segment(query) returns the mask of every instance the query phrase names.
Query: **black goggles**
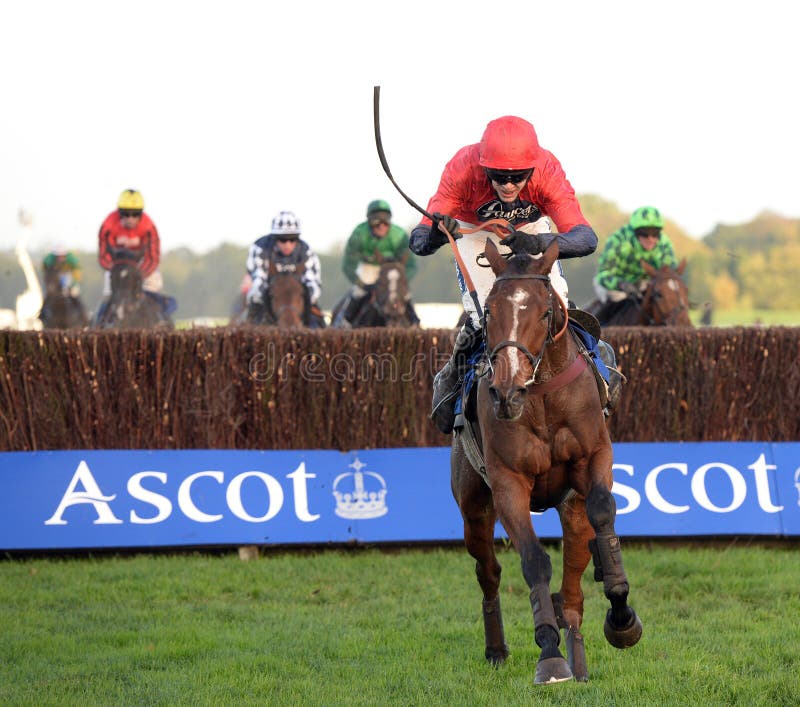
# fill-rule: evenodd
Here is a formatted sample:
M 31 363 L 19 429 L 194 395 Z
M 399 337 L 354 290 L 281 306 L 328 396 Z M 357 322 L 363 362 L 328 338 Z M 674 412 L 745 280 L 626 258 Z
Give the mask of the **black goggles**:
M 121 218 L 135 217 L 139 217 L 142 215 L 142 211 L 138 210 L 120 210 L 119 213 Z
M 517 170 L 499 170 L 487 168 L 485 171 L 487 176 L 490 180 L 499 184 L 513 183 L 518 184 L 527 180 L 533 172 L 533 169 Z

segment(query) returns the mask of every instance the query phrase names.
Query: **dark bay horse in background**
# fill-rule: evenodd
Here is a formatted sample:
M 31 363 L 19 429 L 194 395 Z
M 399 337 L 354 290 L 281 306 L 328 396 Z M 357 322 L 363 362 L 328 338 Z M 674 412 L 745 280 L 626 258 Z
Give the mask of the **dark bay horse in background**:
M 99 328 L 173 328 L 173 323 L 169 315 L 164 314 L 161 303 L 144 291 L 142 286 L 143 278 L 137 261 L 130 260 L 122 260 L 114 264 L 110 272 L 111 288 L 111 297 L 102 319 L 96 323 Z
M 89 319 L 88 314 L 83 303 L 80 298 L 70 293 L 70 287 L 69 283 L 64 275 L 52 270 L 48 270 L 45 275 L 45 282 L 46 292 L 40 316 L 44 329 L 56 328 L 61 329 L 88 327 Z
M 352 327 L 408 327 L 414 325 L 408 313 L 409 287 L 406 272 L 407 255 L 399 259 L 389 259 L 378 256 L 379 272 L 375 284 L 368 287 L 368 298 L 352 322 Z M 347 300 L 347 295 L 333 308 L 332 321 L 336 321 L 338 314 Z
M 604 418 L 598 385 L 585 355 L 568 328 L 566 306 L 552 289 L 548 274 L 559 253 L 555 240 L 538 259 L 520 251 L 505 261 L 492 241 L 487 239 L 485 256 L 497 278 L 486 300 L 484 330 L 487 355 L 478 369 L 477 380 L 466 406 L 465 427 L 453 435 L 451 462 L 451 486 L 463 518 L 466 548 L 476 561 L 477 578 L 482 591 L 486 659 L 496 665 L 509 656 L 504 634 L 499 595 L 501 568 L 495 554 L 494 529 L 498 517 L 520 556 L 523 576 L 530 589 L 536 642 L 541 650 L 534 683 L 543 684 L 572 679 L 589 680 L 581 630 L 584 608 L 581 578 L 591 558 L 594 562 L 594 578 L 602 583 L 610 605 L 604 624 L 605 638 L 618 649 L 636 645 L 642 633 L 642 623 L 627 601 L 629 586 L 615 529 L 616 504 L 612 495 L 612 446 Z M 563 531 L 563 577 L 559 593 L 551 594 L 552 565 L 532 526 L 531 511 L 557 508 Z M 559 649 L 561 628 L 565 633 L 567 660 Z
M 689 314 L 688 288 L 682 277 L 687 262 L 684 258 L 676 268 L 664 267 L 657 269 L 642 260 L 642 264 L 648 277 L 641 289 L 639 297 L 630 297 L 615 303 L 608 302 L 604 305 L 596 299 L 584 309 L 594 315 L 603 327 L 612 326 L 668 326 L 693 327 Z
M 306 287 L 302 280 L 305 270 L 304 265 L 279 265 L 270 260 L 269 266 L 268 291 L 264 299 L 265 303 L 256 316 L 251 309 L 247 316 L 247 322 L 251 324 L 260 324 L 282 328 L 299 328 L 307 325 L 309 320 L 309 305 Z

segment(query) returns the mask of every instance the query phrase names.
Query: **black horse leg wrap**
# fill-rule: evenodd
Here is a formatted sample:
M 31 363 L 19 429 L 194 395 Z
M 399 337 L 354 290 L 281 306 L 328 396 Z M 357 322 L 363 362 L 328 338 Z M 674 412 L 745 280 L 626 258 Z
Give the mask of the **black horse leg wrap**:
M 533 612 L 534 622 L 537 634 L 541 626 L 548 626 L 552 628 L 556 636 L 556 646 L 560 641 L 560 634 L 548 585 L 544 584 L 536 584 L 531 588 L 530 595 L 530 600 Z
M 629 588 L 627 577 L 624 570 L 620 544 L 618 536 L 611 534 L 597 534 L 596 538 L 590 541 L 589 546 L 592 554 L 594 566 L 594 581 L 604 581 L 604 591 L 607 596 L 613 591 L 617 593 L 622 592 L 627 594 Z
M 499 596 L 493 600 L 483 600 L 482 608 L 485 632 L 489 640 L 493 643 L 502 643 L 504 640 L 504 631 Z

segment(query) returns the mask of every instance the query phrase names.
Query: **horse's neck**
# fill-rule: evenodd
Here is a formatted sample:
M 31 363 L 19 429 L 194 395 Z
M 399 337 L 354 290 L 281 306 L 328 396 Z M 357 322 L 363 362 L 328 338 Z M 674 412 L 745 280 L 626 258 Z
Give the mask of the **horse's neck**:
M 570 332 L 566 329 L 558 340 L 552 339 L 545 347 L 544 354 L 542 358 L 542 368 L 553 376 L 560 372 L 574 359 L 577 354 L 577 348 Z M 553 327 L 556 331 L 560 330 L 561 325 L 557 325 Z M 551 330 L 551 337 L 556 336 Z

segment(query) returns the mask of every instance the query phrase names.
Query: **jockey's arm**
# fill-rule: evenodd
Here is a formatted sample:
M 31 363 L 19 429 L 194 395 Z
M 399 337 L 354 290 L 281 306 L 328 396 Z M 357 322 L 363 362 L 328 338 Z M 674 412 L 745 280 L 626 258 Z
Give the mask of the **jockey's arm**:
M 144 249 L 142 257 L 141 265 L 142 277 L 148 277 L 158 268 L 160 260 L 160 240 L 154 224 L 152 230 L 147 233 L 144 238 Z
M 344 274 L 350 282 L 356 284 L 359 279 L 356 272 L 358 266 L 361 261 L 360 236 L 356 229 L 351 235 L 346 244 L 342 264 L 342 270 Z
M 599 285 L 607 290 L 619 290 L 622 283 L 626 281 L 623 275 L 618 256 L 617 251 L 613 242 L 609 241 L 599 260 L 596 280 Z
M 257 243 L 253 243 L 250 247 L 246 261 L 246 269 L 251 278 L 255 278 L 257 276 L 258 272 L 263 270 L 264 261 L 263 258 L 263 250 Z
M 305 263 L 305 270 L 303 276 L 303 283 L 309 290 L 311 304 L 316 304 L 321 294 L 321 269 L 319 257 L 309 249 Z
M 552 234 L 542 234 L 548 246 L 553 240 L 557 241 L 559 249 L 559 259 L 565 259 L 581 257 L 589 255 L 595 251 L 597 246 L 598 240 L 597 235 L 591 227 L 585 224 L 577 224 L 564 233 Z

